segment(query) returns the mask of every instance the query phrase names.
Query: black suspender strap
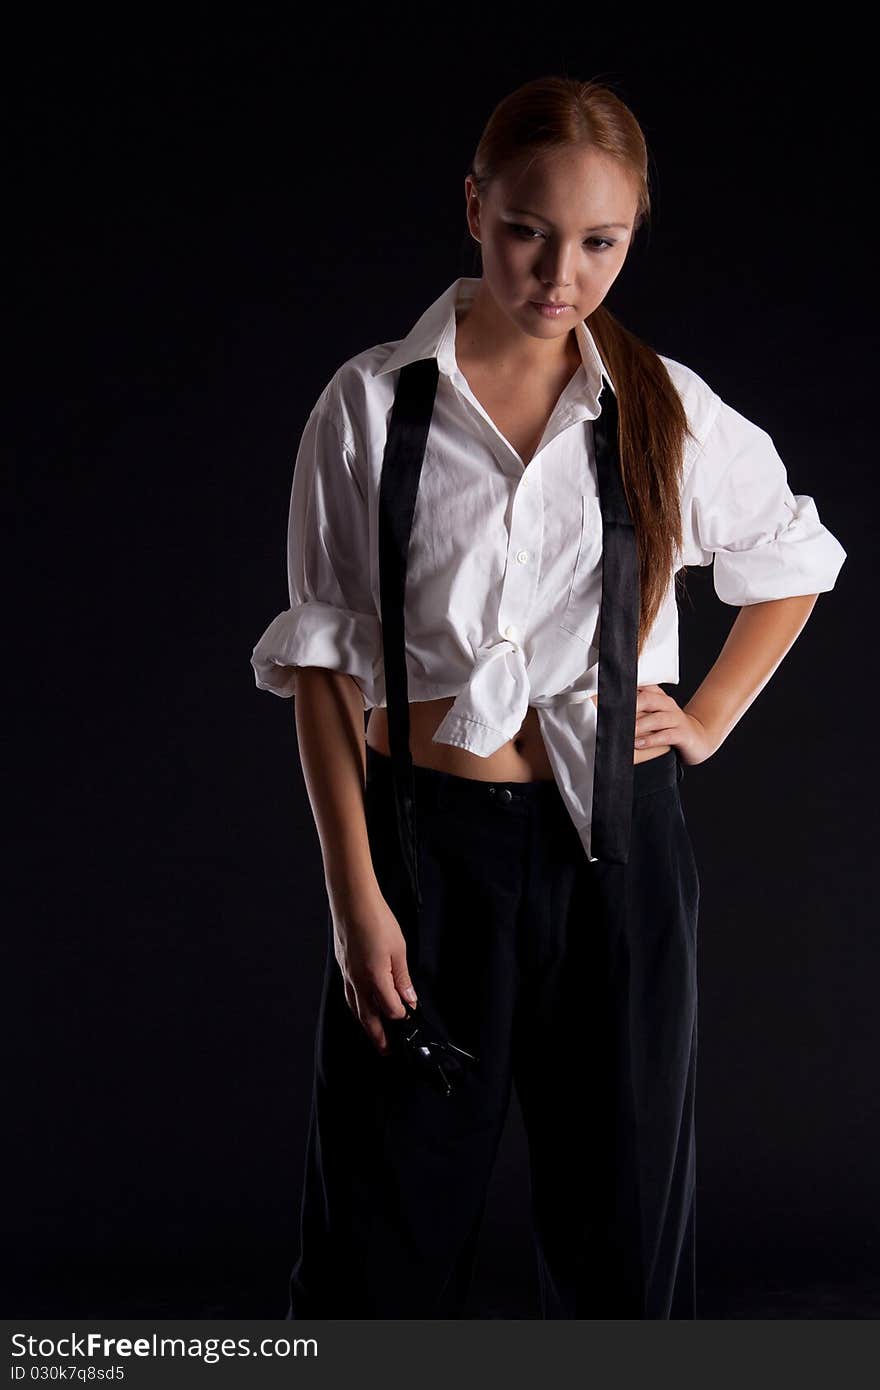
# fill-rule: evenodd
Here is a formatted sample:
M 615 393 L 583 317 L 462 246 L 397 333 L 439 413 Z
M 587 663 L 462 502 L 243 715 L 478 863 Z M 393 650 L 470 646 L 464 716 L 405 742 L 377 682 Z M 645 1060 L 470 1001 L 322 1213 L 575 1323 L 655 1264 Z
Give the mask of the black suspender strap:
M 602 393 L 602 412 L 593 424 L 599 497 L 602 517 L 602 583 L 599 634 L 598 705 L 592 807 L 591 852 L 596 859 L 624 863 L 628 862 L 632 809 L 634 740 L 637 696 L 638 633 L 640 616 L 640 590 L 636 535 L 623 484 L 618 441 L 619 414 L 615 394 L 606 386 Z
M 390 419 L 383 458 L 379 499 L 379 577 L 388 729 L 399 837 L 416 910 L 421 909 L 422 901 L 418 873 L 416 812 L 413 765 L 409 743 L 410 729 L 404 617 L 407 559 L 415 505 L 439 376 L 437 358 L 427 358 L 408 363 L 401 368 Z

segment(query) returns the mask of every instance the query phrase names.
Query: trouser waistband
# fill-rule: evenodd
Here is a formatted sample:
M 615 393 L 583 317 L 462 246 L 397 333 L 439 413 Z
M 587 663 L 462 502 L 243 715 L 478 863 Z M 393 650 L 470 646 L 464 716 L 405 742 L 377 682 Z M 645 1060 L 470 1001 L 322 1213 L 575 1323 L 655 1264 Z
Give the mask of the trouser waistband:
M 530 781 L 484 781 L 414 764 L 413 770 L 418 804 L 437 807 L 458 805 L 471 808 L 480 804 L 518 809 L 537 807 L 565 807 L 555 778 Z M 681 779 L 683 772 L 677 751 L 673 746 L 666 754 L 635 764 L 633 770 L 633 794 L 635 798 L 674 784 Z M 367 785 L 392 787 L 392 758 L 366 744 Z

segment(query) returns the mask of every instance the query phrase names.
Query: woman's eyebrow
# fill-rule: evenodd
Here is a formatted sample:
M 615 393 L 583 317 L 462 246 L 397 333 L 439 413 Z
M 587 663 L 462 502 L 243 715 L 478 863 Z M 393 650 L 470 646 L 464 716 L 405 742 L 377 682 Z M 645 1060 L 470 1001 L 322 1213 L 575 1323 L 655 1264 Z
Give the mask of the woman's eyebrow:
M 618 222 L 616 223 L 610 222 L 580 229 L 585 232 L 604 230 L 615 228 L 627 230 L 629 224 Z M 527 210 L 510 208 L 507 211 L 515 215 L 521 215 L 531 217 L 537 220 L 544 221 L 548 226 L 554 225 L 541 215 Z

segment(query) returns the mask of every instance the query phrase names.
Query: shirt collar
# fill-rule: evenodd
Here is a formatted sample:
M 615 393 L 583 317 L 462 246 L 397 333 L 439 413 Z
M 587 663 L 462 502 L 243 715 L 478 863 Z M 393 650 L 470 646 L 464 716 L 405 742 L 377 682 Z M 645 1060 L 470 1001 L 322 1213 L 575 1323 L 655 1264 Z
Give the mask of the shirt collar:
M 436 356 L 440 372 L 452 378 L 456 371 L 454 347 L 456 309 L 471 304 L 481 280 L 474 277 L 460 277 L 422 314 L 405 337 L 396 343 L 389 357 L 375 375 L 382 375 L 417 360 Z M 604 379 L 616 397 L 614 384 L 585 321 L 580 319 L 575 325 L 575 332 L 585 372 L 585 398 L 598 415 L 600 394 Z

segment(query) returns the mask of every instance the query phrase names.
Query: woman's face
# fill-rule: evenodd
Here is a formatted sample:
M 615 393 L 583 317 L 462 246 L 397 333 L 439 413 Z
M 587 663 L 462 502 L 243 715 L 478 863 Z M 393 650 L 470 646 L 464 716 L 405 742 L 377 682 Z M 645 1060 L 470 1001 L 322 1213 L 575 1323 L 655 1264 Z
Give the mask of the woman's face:
M 481 199 L 470 176 L 466 180 L 467 212 L 471 233 L 481 242 L 483 279 L 502 312 L 528 334 L 543 338 L 565 337 L 577 320 L 587 318 L 601 303 L 622 268 L 631 242 L 638 201 L 638 186 L 634 176 L 609 157 L 591 148 L 567 147 L 562 150 L 523 159 L 493 181 Z M 534 305 L 539 302 L 562 302 L 569 306 L 547 317 Z

